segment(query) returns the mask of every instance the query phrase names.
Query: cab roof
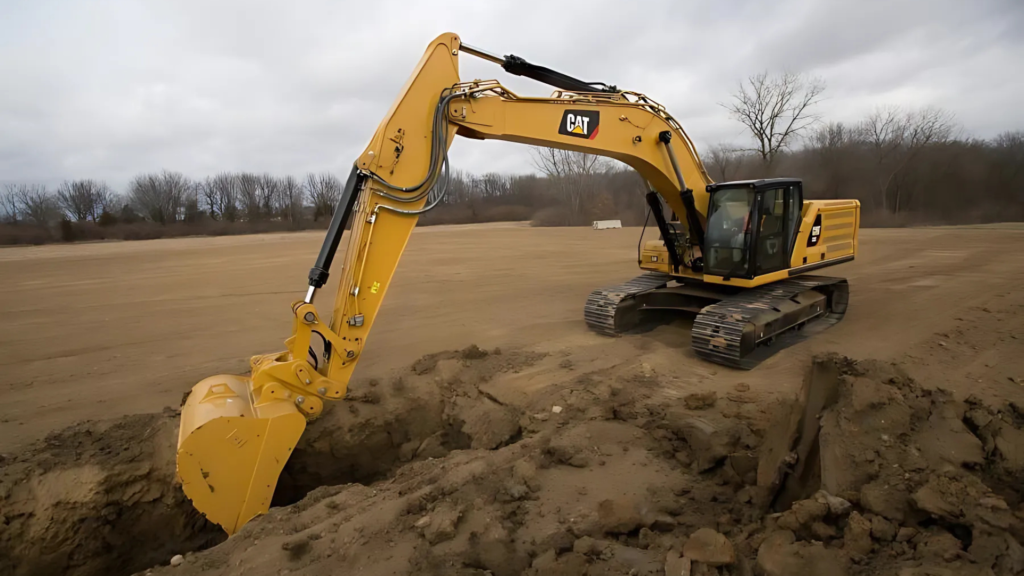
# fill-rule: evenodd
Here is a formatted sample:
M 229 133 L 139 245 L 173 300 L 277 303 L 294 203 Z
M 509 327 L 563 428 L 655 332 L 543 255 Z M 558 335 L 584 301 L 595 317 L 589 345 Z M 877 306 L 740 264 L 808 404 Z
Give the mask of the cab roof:
M 714 183 L 705 186 L 708 193 L 718 189 L 727 188 L 749 187 L 757 190 L 778 188 L 791 185 L 797 185 L 802 187 L 802 180 L 797 178 L 772 178 L 768 179 L 748 180 Z

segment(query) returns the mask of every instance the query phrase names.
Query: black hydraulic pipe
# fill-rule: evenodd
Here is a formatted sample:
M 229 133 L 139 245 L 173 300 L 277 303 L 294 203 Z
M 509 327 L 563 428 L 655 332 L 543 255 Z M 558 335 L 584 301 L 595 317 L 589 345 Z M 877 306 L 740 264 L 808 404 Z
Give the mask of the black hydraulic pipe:
M 664 217 L 660 196 L 654 191 L 646 193 L 646 200 L 655 219 L 668 253 L 670 262 L 674 272 L 678 272 L 682 262 L 681 258 L 676 250 L 675 235 L 670 227 Z
M 327 282 L 331 265 L 346 226 L 350 219 L 358 194 L 363 177 L 355 166 L 353 166 L 335 210 L 316 262 L 309 272 L 309 287 L 319 289 Z
M 589 83 L 545 67 L 533 64 L 520 57 L 513 55 L 506 55 L 502 66 L 505 71 L 511 74 L 527 77 L 555 87 L 574 92 L 593 92 L 614 93 L 618 92 L 618 88 L 601 83 Z
M 499 56 L 482 49 L 462 43 L 461 50 L 467 53 L 500 65 L 507 73 L 527 77 L 555 87 L 574 92 L 592 92 L 615 93 L 619 92 L 617 87 L 598 82 L 586 82 L 542 66 L 533 64 L 520 57 L 513 55 Z
M 671 143 L 672 133 L 666 130 L 659 133 L 659 141 L 666 146 L 673 169 L 681 188 L 680 195 L 683 204 L 686 210 L 686 217 L 688 226 L 694 243 L 703 249 L 704 243 L 704 231 L 699 219 L 698 213 L 696 208 L 692 189 L 686 186 Z

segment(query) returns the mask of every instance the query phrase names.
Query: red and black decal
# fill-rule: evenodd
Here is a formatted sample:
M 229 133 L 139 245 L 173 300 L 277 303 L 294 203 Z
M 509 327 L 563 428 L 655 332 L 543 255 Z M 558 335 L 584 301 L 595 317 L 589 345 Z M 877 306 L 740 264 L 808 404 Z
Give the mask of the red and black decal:
M 569 136 L 593 140 L 597 135 L 599 130 L 600 115 L 599 111 L 581 110 L 566 110 L 563 114 L 562 120 L 558 130 L 559 134 Z

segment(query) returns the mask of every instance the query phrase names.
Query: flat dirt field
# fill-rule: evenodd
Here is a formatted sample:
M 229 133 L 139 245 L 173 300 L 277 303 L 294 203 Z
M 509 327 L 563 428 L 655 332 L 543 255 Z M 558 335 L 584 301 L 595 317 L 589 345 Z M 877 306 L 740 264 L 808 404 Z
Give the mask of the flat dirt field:
M 1024 571 L 1024 515 L 1019 494 L 1024 480 L 1024 431 L 1024 272 L 1024 225 L 862 230 L 857 261 L 820 272 L 849 278 L 850 310 L 840 324 L 746 372 L 704 363 L 692 354 L 687 315 L 646 332 L 611 339 L 588 332 L 581 316 L 589 291 L 634 277 L 638 229 L 541 228 L 504 224 L 419 228 L 409 243 L 350 389 L 350 398 L 310 426 L 279 486 L 281 505 L 220 546 L 198 553 L 224 536 L 193 513 L 173 484 L 174 412 L 193 383 L 215 373 L 245 373 L 249 356 L 281 349 L 290 329 L 289 304 L 300 297 L 323 232 L 0 249 L 0 524 L 0 573 L 130 574 L 190 552 L 175 573 L 548 574 L 905 574 L 1014 574 Z M 778 474 L 767 463 L 778 420 L 801 391 L 816 356 L 840 384 L 833 429 L 822 416 L 820 477 L 788 489 L 794 495 L 780 507 Z M 874 415 L 901 406 L 866 448 L 829 450 L 825 440 L 877 429 Z M 930 453 L 923 434 L 948 440 L 957 455 Z M 334 283 L 316 301 L 325 314 Z M 850 464 L 838 477 L 827 458 Z M 884 505 L 871 488 L 884 482 Z M 108 471 L 135 466 L 114 480 Z

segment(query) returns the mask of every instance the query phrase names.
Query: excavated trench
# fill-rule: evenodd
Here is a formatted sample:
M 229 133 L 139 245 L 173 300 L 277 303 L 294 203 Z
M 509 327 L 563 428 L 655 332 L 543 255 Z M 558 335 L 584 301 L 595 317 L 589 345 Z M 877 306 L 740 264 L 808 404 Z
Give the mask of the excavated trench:
M 158 414 L 134 415 L 111 421 L 82 423 L 52 434 L 19 454 L 0 460 L 0 573 L 21 576 L 64 574 L 71 576 L 121 576 L 168 563 L 172 556 L 206 549 L 225 540 L 225 533 L 195 510 L 176 482 L 174 469 L 178 414 L 170 409 Z M 316 487 L 379 481 L 408 461 L 444 456 L 453 449 L 477 448 L 494 449 L 519 439 L 519 413 L 480 394 L 459 376 L 437 381 L 432 375 L 438 356 L 428 361 L 429 369 L 413 373 L 412 378 L 429 381 L 430 385 L 409 386 L 399 377 L 386 386 L 372 380 L 352 387 L 346 402 L 332 405 L 319 420 L 311 422 L 280 478 L 273 505 L 282 506 L 297 502 Z M 448 353 L 458 372 L 471 364 L 458 353 Z

